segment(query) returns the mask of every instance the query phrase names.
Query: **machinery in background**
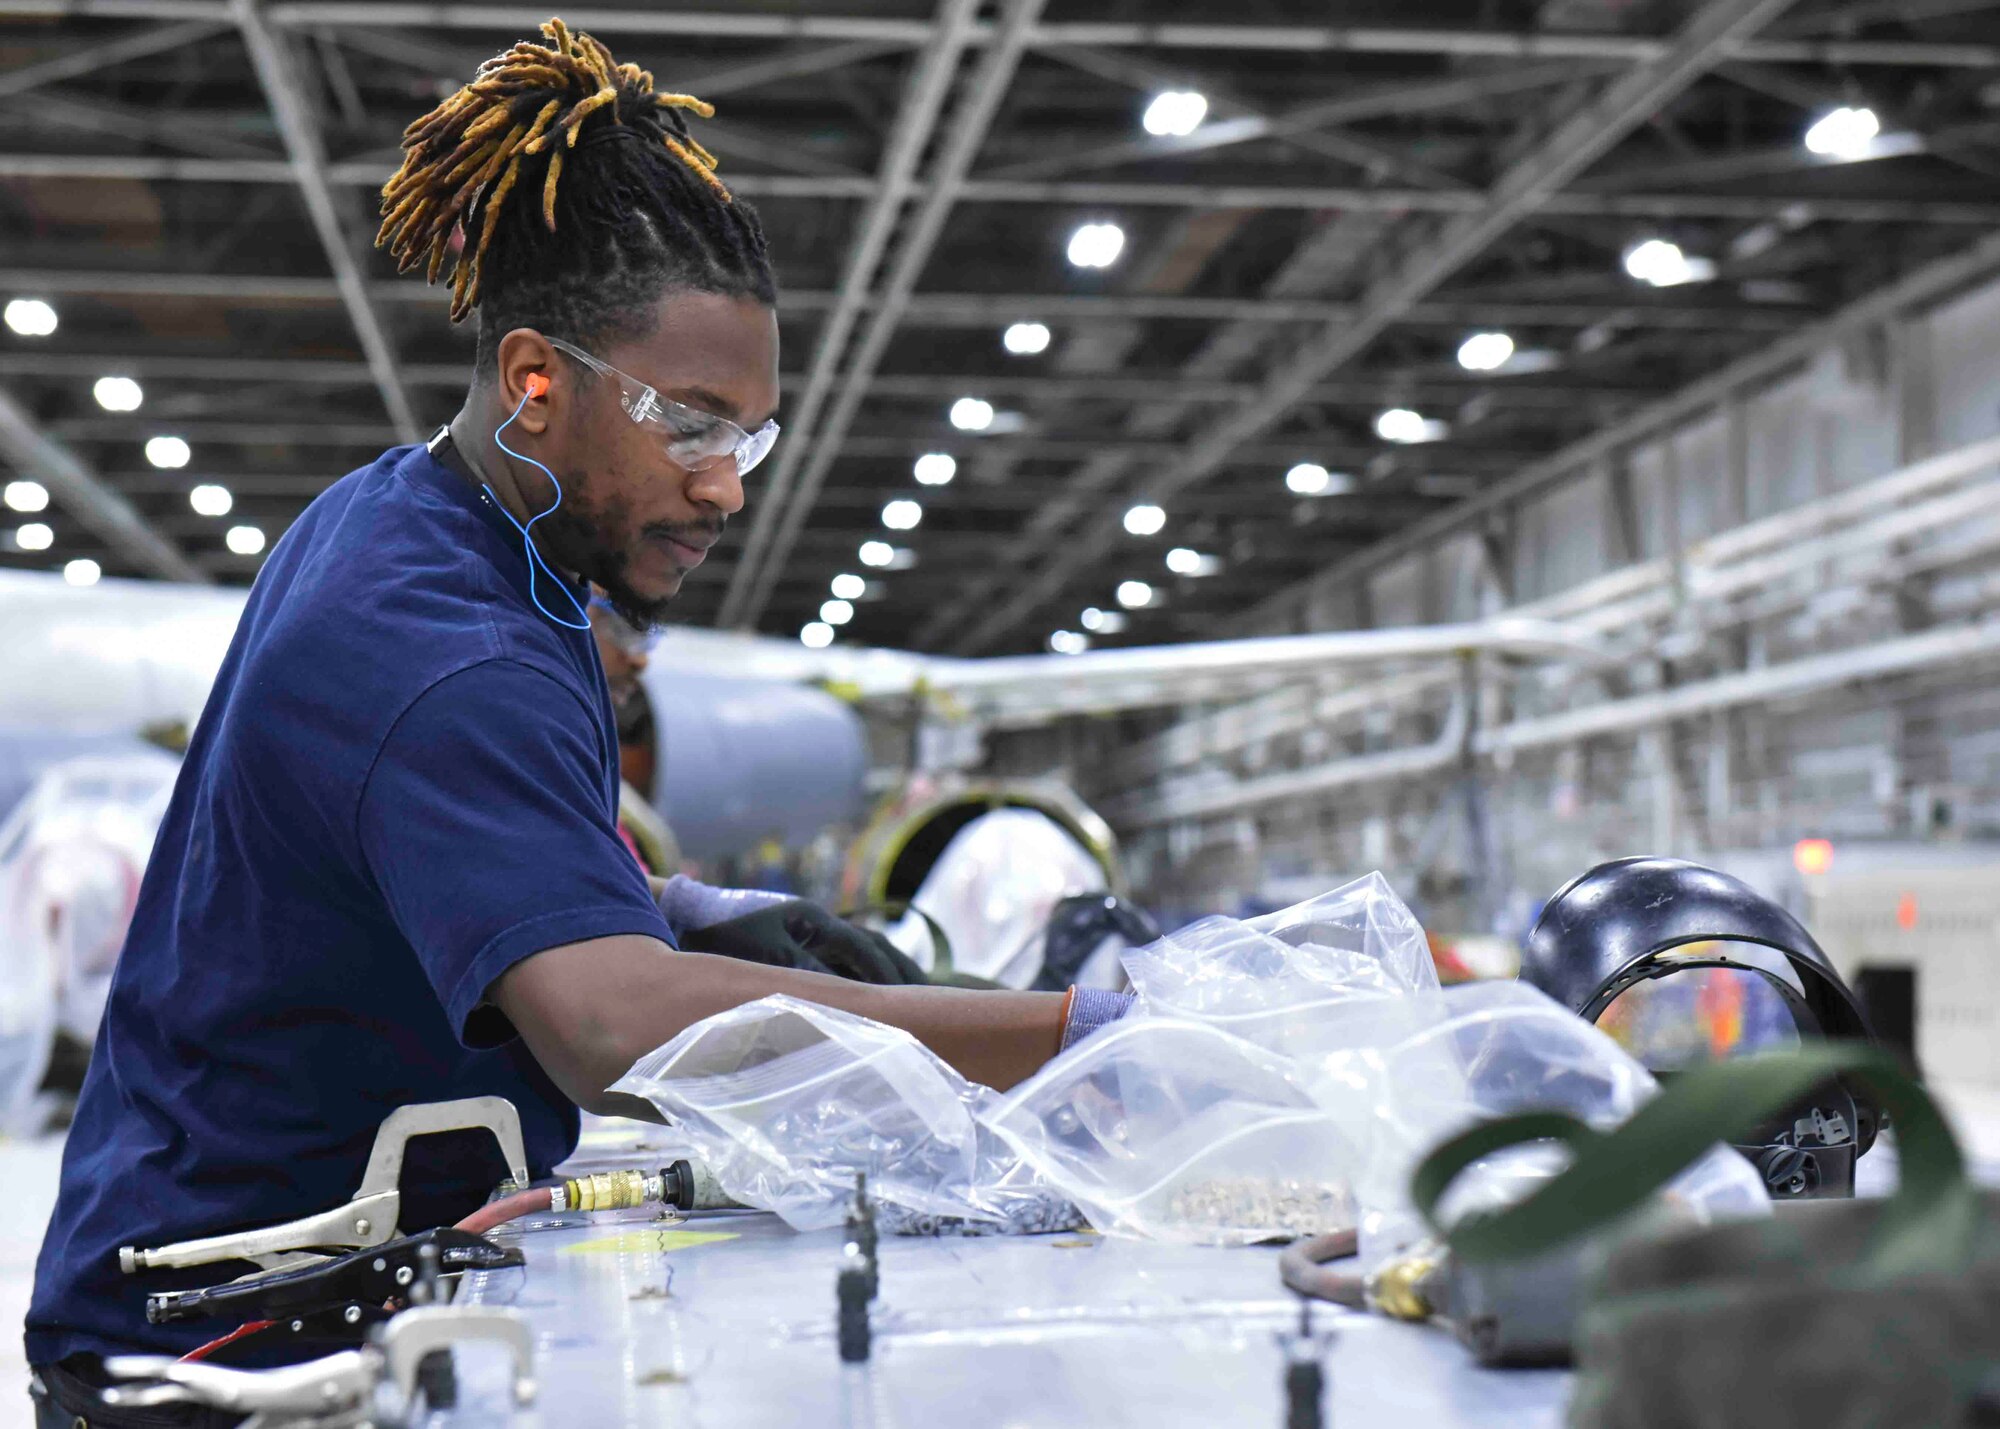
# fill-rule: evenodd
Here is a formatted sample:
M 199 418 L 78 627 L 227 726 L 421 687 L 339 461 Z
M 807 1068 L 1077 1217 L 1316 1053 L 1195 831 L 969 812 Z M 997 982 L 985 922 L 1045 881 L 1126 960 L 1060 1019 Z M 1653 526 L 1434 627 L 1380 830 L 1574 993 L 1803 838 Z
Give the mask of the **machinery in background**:
M 79 1084 L 152 845 L 178 770 L 177 759 L 135 743 L 128 752 L 91 754 L 65 759 L 46 768 L 0 821 L 0 1133 L 29 1130 L 56 1110 L 55 1099 L 40 1094 L 51 1073 L 71 1088 Z
M 1914 1057 L 1928 1081 L 1988 1098 L 2000 1093 L 2000 987 L 1994 976 L 1995 949 L 2000 946 L 2000 868 L 1969 848 L 1950 861 L 1936 849 L 1840 850 L 1823 870 L 1804 876 L 1807 907 L 1837 966 L 1865 992 L 1876 1031 Z
M 1123 875 L 1110 826 L 1071 791 L 1053 782 L 986 783 L 918 778 L 884 803 L 850 852 L 840 888 L 844 906 L 889 919 L 888 937 L 934 976 L 959 975 L 1010 988 L 1038 987 L 1048 963 L 1050 924 L 1067 902 L 1088 896 L 1122 909 Z M 1125 946 L 1115 921 L 1106 923 L 1074 971 L 1083 984 L 1116 987 L 1122 979 L 1115 955 L 1099 956 L 1108 941 Z
M 725 656 L 705 645 L 683 659 L 682 643 L 672 634 L 663 640 L 645 677 L 657 721 L 658 773 L 646 795 L 659 807 L 684 853 L 706 859 L 746 851 L 767 838 L 804 839 L 830 824 L 856 822 L 865 809 L 866 744 L 860 719 L 845 702 L 788 678 L 729 674 Z M 23 746 L 48 746 L 74 739 L 127 739 L 144 727 L 195 725 L 247 597 L 243 590 L 109 579 L 89 589 L 69 588 L 59 576 L 0 570 L 0 598 L 9 616 L 0 626 L 0 731 L 17 732 Z M 0 754 L 0 774 L 17 762 Z

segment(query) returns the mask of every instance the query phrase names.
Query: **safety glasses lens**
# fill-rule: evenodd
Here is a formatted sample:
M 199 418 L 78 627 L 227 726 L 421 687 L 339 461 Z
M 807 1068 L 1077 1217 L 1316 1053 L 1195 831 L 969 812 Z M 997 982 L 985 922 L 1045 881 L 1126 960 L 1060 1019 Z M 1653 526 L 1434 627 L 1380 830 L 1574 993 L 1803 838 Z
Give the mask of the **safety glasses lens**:
M 738 477 L 746 475 L 763 461 L 772 449 L 779 432 L 777 423 L 768 422 L 757 431 L 749 434 L 739 447 L 737 453 Z

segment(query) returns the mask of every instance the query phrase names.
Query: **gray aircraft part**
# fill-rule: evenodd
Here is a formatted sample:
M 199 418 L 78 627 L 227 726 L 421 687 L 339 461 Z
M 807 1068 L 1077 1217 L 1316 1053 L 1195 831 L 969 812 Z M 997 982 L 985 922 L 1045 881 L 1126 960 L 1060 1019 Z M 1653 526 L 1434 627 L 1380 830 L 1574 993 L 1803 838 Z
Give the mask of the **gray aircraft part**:
M 863 813 L 867 750 L 862 721 L 845 703 L 819 690 L 755 679 L 740 679 L 655 664 L 642 677 L 653 706 L 658 742 L 658 773 L 650 797 L 671 826 L 687 857 L 722 857 L 751 850 L 767 838 L 797 844 L 831 825 L 858 821 Z

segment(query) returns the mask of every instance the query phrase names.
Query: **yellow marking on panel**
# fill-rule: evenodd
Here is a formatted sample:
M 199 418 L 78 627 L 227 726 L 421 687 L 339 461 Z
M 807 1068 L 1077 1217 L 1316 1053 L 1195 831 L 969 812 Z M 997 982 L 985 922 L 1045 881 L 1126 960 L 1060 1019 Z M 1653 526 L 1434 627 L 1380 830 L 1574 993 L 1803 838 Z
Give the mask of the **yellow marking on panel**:
M 593 1253 L 668 1252 L 739 1238 L 736 1233 L 672 1230 L 635 1230 L 563 1247 L 563 1254 Z

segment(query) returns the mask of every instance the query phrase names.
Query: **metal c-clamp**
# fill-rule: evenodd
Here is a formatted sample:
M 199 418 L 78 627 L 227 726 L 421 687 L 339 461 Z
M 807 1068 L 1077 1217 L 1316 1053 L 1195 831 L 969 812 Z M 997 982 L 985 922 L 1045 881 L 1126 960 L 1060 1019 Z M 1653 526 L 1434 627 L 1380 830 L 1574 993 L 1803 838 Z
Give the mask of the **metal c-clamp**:
M 103 1367 L 116 1384 L 102 1391 L 106 1404 L 119 1409 L 191 1404 L 251 1415 L 243 1429 L 276 1429 L 280 1425 L 333 1429 L 349 1426 L 404 1424 L 415 1407 L 420 1364 L 431 1354 L 466 1340 L 498 1341 L 511 1352 L 513 1397 L 518 1406 L 532 1403 L 536 1394 L 532 1329 L 519 1312 L 495 1307 L 433 1306 L 408 1308 L 375 1331 L 368 1344 L 304 1363 L 266 1370 L 246 1370 L 148 1355 L 107 1357 Z
M 458 1130 L 487 1129 L 497 1138 L 515 1184 L 525 1186 L 529 1179 L 519 1115 L 512 1103 L 495 1095 L 399 1107 L 380 1126 L 357 1194 L 344 1206 L 270 1227 L 179 1242 L 153 1249 L 120 1248 L 119 1265 L 126 1275 L 145 1269 L 189 1267 L 229 1260 L 248 1260 L 267 1270 L 308 1262 L 302 1252 L 321 1247 L 369 1248 L 398 1237 L 399 1183 L 407 1144 L 414 1137 Z

